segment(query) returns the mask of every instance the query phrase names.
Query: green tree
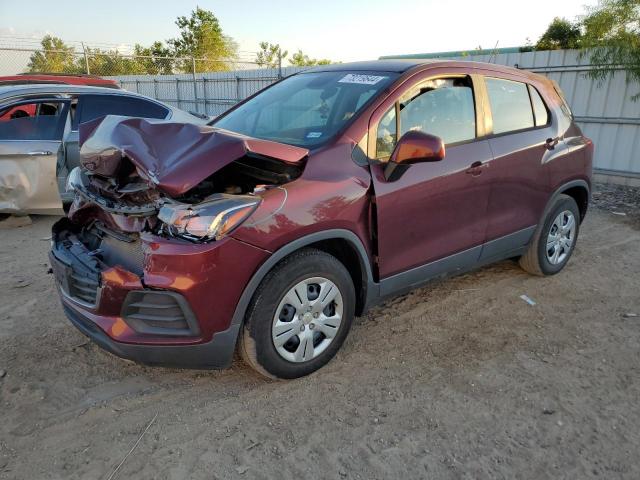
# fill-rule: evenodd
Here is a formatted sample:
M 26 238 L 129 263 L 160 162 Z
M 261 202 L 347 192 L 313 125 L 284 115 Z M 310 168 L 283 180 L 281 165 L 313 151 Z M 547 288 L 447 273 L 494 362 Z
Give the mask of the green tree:
M 298 66 L 306 66 L 325 65 L 330 64 L 333 62 L 328 59 L 314 59 L 305 54 L 299 49 L 296 53 L 294 53 L 289 61 L 291 65 Z
M 535 50 L 575 49 L 580 47 L 582 34 L 579 26 L 563 18 L 555 17 L 545 32 L 538 41 L 535 46 Z
M 260 51 L 257 52 L 255 61 L 258 65 L 273 68 L 280 66 L 282 61 L 289 55 L 287 50 L 282 50 L 279 44 L 272 44 L 268 42 L 260 42 Z
M 228 62 L 233 62 L 237 57 L 238 46 L 231 37 L 225 35 L 216 16 L 212 12 L 196 7 L 189 17 L 183 16 L 178 17 L 175 23 L 180 30 L 180 37 L 166 41 L 171 46 L 175 56 L 184 57 L 194 57 L 201 60 L 196 62 L 196 71 L 200 72 L 224 70 L 228 70 L 231 66 Z M 191 71 L 193 66 L 190 60 L 183 60 L 179 66 L 184 71 Z
M 136 65 L 136 69 L 141 70 L 141 73 L 152 74 L 171 74 L 174 70 L 174 64 L 173 53 L 170 48 L 166 46 L 160 41 L 156 41 L 149 47 L 143 47 L 142 45 L 136 44 L 134 48 L 134 52 Z
M 582 56 L 588 56 L 593 68 L 587 73 L 590 77 L 601 82 L 614 74 L 621 65 L 625 69 L 627 83 L 634 80 L 640 82 L 640 0 L 601 0 L 596 7 L 590 9 L 582 19 L 584 34 L 582 44 L 583 49 Z M 630 97 L 635 101 L 640 100 L 640 92 Z
M 29 72 L 33 73 L 37 72 L 46 73 L 80 73 L 85 70 L 79 69 L 75 62 L 74 48 L 66 45 L 60 38 L 49 35 L 45 35 L 41 41 L 42 50 L 34 52 L 30 57 L 27 68 Z
M 125 75 L 136 74 L 146 74 L 143 66 L 138 63 L 137 59 L 120 54 L 117 50 L 106 50 L 86 48 L 86 53 L 88 60 L 90 73 L 94 75 L 105 76 Z M 86 73 L 84 56 L 76 59 L 76 69 Z

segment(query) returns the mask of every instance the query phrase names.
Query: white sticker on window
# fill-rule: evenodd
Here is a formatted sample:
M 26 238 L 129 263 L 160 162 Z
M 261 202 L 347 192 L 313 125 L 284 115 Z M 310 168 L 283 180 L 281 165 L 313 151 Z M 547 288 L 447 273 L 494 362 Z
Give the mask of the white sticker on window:
M 306 136 L 306 138 L 318 138 L 322 136 L 322 132 L 309 132 Z
M 350 83 L 357 84 L 374 85 L 388 77 L 382 76 L 378 76 L 359 74 L 348 74 L 338 81 L 338 83 Z

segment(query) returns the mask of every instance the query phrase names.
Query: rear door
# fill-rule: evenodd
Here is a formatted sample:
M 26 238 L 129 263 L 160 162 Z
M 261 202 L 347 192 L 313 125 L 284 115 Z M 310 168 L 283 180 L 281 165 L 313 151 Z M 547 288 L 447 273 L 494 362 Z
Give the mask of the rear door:
M 426 72 L 423 80 L 416 80 L 396 94 L 390 96 L 373 115 L 370 135 L 376 144 L 369 146 L 370 154 L 378 160 L 371 165 L 374 188 L 377 225 L 378 269 L 382 280 L 406 273 L 416 279 L 402 278 L 399 283 L 419 283 L 423 276 L 427 277 L 473 264 L 478 260 L 486 229 L 486 217 L 490 186 L 490 173 L 484 166 L 492 159 L 488 141 L 483 139 L 484 120 L 476 101 L 474 83 L 471 76 L 461 73 L 436 75 Z M 396 181 L 387 181 L 384 177 L 385 165 L 398 139 L 408 130 L 419 130 L 442 137 L 446 146 L 446 156 L 441 162 L 414 164 Z M 448 257 L 450 261 L 440 261 Z
M 559 142 L 557 125 L 553 125 L 551 114 L 537 90 L 527 83 L 501 78 L 484 76 L 490 110 L 491 136 L 489 142 L 494 158 L 491 163 L 492 184 L 488 210 L 487 244 L 482 253 L 483 260 L 489 260 L 495 256 L 503 256 L 508 250 L 516 250 L 528 243 L 541 216 L 549 195 L 548 158 L 564 147 Z
M 58 214 L 63 212 L 57 181 L 57 165 L 63 161 L 64 155 L 62 140 L 68 113 L 68 101 L 51 99 L 24 100 L 0 107 L 0 117 L 4 117 L 4 112 L 11 112 L 8 118 L 3 118 L 0 122 L 0 212 L 8 213 Z

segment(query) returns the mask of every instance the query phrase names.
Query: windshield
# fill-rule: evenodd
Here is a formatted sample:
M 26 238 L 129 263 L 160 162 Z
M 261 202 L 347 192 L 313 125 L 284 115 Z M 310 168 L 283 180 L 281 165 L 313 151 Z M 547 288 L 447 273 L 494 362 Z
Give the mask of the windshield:
M 343 127 L 370 101 L 398 75 L 390 72 L 342 72 L 323 72 L 298 74 L 288 78 L 267 89 L 218 120 L 214 120 L 210 125 L 253 137 L 309 148 L 325 143 Z

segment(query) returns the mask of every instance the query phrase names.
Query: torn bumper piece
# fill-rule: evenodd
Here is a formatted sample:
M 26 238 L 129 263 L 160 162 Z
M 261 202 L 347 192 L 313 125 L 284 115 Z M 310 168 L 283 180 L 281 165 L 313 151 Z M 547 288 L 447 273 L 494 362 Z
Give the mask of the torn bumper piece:
M 50 260 L 66 316 L 83 333 L 103 348 L 118 356 L 145 364 L 190 368 L 225 368 L 230 366 L 241 322 L 232 323 L 234 302 L 229 303 L 229 299 L 239 298 L 242 292 L 236 291 L 234 285 L 247 283 L 228 282 L 231 261 L 221 260 L 226 250 L 233 259 L 240 255 L 247 255 L 257 260 L 266 258 L 268 253 L 230 238 L 214 244 L 196 245 L 188 243 L 164 242 L 161 238 L 150 235 L 139 240 L 140 245 L 133 244 L 114 255 L 109 246 L 114 240 L 108 237 L 97 248 L 85 238 L 86 232 L 80 231 L 66 218 L 54 224 Z M 235 269 L 234 275 L 241 273 L 250 277 L 253 272 Z M 143 253 L 143 258 L 137 259 L 137 248 Z M 122 263 L 128 263 L 129 269 L 123 268 Z

